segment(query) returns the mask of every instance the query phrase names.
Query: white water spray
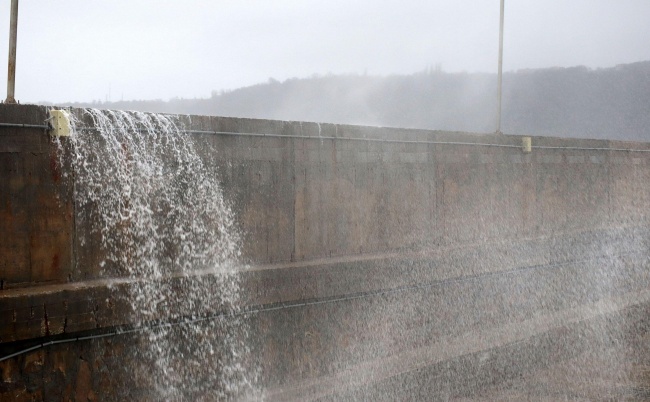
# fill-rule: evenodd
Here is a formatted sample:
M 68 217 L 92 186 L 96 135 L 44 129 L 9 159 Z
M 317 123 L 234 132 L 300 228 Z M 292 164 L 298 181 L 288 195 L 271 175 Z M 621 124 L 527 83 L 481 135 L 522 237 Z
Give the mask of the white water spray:
M 139 362 L 138 375 L 146 377 L 161 399 L 198 398 L 216 399 L 251 392 L 254 375 L 246 362 L 250 353 L 247 344 L 248 330 L 238 313 L 239 282 L 237 273 L 240 241 L 232 212 L 221 191 L 217 172 L 202 160 L 179 117 L 144 113 L 88 109 L 78 111 L 73 120 L 73 134 L 70 139 L 75 188 L 75 203 L 78 225 L 89 225 L 101 240 L 101 275 L 109 278 L 126 277 L 131 284 L 126 292 L 115 289 L 115 297 L 126 297 L 132 308 L 131 322 L 147 328 L 160 321 L 182 322 L 218 312 L 226 314 L 221 318 L 205 320 L 193 324 L 157 325 L 145 331 L 145 341 L 133 361 Z

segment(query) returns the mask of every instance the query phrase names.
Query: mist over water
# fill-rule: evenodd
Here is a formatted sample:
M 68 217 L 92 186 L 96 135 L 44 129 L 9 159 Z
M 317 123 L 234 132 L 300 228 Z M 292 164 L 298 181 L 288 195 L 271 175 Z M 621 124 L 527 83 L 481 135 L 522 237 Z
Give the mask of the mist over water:
M 252 392 L 256 368 L 247 366 L 250 352 L 247 345 L 248 327 L 240 314 L 239 299 L 240 237 L 230 208 L 222 193 L 217 173 L 202 163 L 180 117 L 137 112 L 105 111 L 86 109 L 73 116 L 70 152 L 72 171 L 66 179 L 74 181 L 77 219 L 90 221 L 93 232 L 79 239 L 80 247 L 99 247 L 104 258 L 99 262 L 101 278 L 114 278 L 113 298 L 124 298 L 132 308 L 129 320 L 142 330 L 142 339 L 133 359 L 135 376 L 143 386 L 157 390 L 157 398 L 166 399 L 206 397 L 217 400 L 228 395 Z

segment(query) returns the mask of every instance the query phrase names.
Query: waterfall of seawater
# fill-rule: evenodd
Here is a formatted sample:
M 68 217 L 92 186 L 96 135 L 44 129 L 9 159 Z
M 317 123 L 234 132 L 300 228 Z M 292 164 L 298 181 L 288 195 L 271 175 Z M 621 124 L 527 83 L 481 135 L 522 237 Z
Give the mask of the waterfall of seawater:
M 222 193 L 216 172 L 197 153 L 197 147 L 185 132 L 181 117 L 158 114 L 87 109 L 78 111 L 73 118 L 73 134 L 70 138 L 73 177 L 78 226 L 91 227 L 90 235 L 79 239 L 82 248 L 92 241 L 99 242 L 101 276 L 121 279 L 113 289 L 116 297 L 126 297 L 132 308 L 131 321 L 142 328 L 143 337 L 131 360 L 136 367 L 132 371 L 137 383 L 156 392 L 154 399 L 219 399 L 252 394 L 255 375 L 250 363 L 247 325 L 238 313 L 239 284 L 237 272 L 240 242 L 231 211 Z M 216 312 L 226 313 L 219 318 L 197 319 Z

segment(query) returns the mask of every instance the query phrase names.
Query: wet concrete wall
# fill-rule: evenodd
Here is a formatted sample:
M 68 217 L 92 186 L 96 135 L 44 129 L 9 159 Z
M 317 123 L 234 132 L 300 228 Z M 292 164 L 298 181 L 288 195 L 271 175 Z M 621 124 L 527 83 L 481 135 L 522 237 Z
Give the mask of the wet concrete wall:
M 3 289 L 22 285 L 53 282 L 67 282 L 72 269 L 73 208 L 70 184 L 62 181 L 62 172 L 58 164 L 57 153 L 44 129 L 35 128 L 3 127 L 0 135 L 0 236 L 3 240 L 0 245 L 0 279 Z M 0 121 L 5 123 L 18 122 L 25 124 L 43 125 L 48 117 L 44 108 L 3 105 L 0 109 Z
M 191 129 L 244 134 L 240 135 L 192 134 L 221 183 L 235 212 L 244 240 L 242 248 L 246 263 L 261 264 L 307 261 L 320 258 L 436 248 L 440 246 L 469 244 L 644 223 L 650 206 L 648 153 L 609 149 L 650 149 L 648 144 L 533 137 L 533 153 L 521 152 L 521 137 L 487 135 L 210 117 L 193 117 Z M 2 128 L 2 232 L 8 241 L 2 243 L 3 287 L 7 289 L 43 284 L 66 283 L 119 275 L 97 267 L 103 256 L 87 220 L 77 219 L 85 212 L 73 209 L 71 173 L 59 165 L 56 146 L 42 129 Z M 44 107 L 3 105 L 2 120 L 43 124 L 48 115 Z M 79 244 L 83 233 L 89 243 Z M 251 137 L 246 133 L 270 134 Z
M 609 338 L 624 342 L 646 332 L 648 224 L 650 153 L 623 150 L 648 150 L 649 144 L 532 137 L 532 153 L 522 152 L 521 137 L 193 116 L 188 128 L 216 133 L 192 134 L 210 165 L 220 178 L 243 235 L 243 260 L 251 266 L 241 273 L 244 304 L 259 311 L 247 318 L 253 335 L 251 347 L 261 371 L 259 385 L 270 399 L 361 398 L 364 394 L 426 399 L 438 382 L 437 396 L 462 396 L 591 348 L 609 348 Z M 106 284 L 120 273 L 99 268 L 103 255 L 96 234 L 78 218 L 86 212 L 74 209 L 73 189 L 55 155 L 57 151 L 43 129 L 0 128 L 1 189 L 4 243 L 0 247 L 2 290 L 0 294 L 0 344 L 7 353 L 33 344 L 33 340 L 96 331 L 128 323 L 124 301 L 114 297 L 114 287 L 130 286 L 127 279 L 109 290 Z M 109 341 L 89 341 L 50 347 L 0 363 L 3 369 L 3 397 L 18 394 L 40 398 L 51 386 L 69 395 L 147 395 L 147 382 L 137 383 L 126 374 L 116 383 L 104 378 L 129 359 L 139 342 L 115 338 Z M 48 115 L 43 107 L 1 106 L 2 123 L 43 124 Z

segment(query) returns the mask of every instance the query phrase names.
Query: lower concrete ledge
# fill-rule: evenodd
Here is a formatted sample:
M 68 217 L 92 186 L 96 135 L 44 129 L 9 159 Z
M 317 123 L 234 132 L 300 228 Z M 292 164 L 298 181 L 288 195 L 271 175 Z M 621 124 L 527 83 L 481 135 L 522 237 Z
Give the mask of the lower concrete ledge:
M 604 259 L 607 266 L 618 263 L 639 265 L 645 259 L 650 229 L 646 227 L 624 227 L 565 233 L 547 237 L 449 247 L 440 247 L 430 250 L 347 256 L 303 262 L 250 267 L 235 274 L 239 283 L 241 302 L 244 308 L 256 309 L 267 306 L 282 306 L 344 298 L 430 286 L 444 286 L 449 283 L 485 279 L 491 276 L 523 274 L 533 270 L 548 270 L 569 269 L 575 274 L 590 278 L 590 283 L 577 281 L 574 285 L 582 287 L 598 286 L 597 275 L 604 276 L 604 280 L 609 280 L 598 266 Z M 129 289 L 138 284 L 136 279 L 118 278 L 63 284 L 11 289 L 0 292 L 0 344 L 50 336 L 133 324 L 132 308 L 128 297 Z M 192 276 L 183 276 L 160 279 L 176 289 L 179 300 L 189 297 L 195 286 L 211 286 L 217 282 L 214 275 L 224 275 L 210 271 L 201 271 Z M 218 313 L 221 306 L 198 306 L 196 311 L 165 311 L 158 319 Z M 634 277 L 630 276 L 620 280 L 634 281 Z
M 589 259 L 511 269 L 508 264 L 482 272 L 478 263 L 473 275 L 442 278 L 444 265 L 432 255 L 420 259 L 364 258 L 357 261 L 341 260 L 332 265 L 287 266 L 253 270 L 246 284 L 256 290 L 266 282 L 273 291 L 263 296 L 288 301 L 265 304 L 247 317 L 251 361 L 259 365 L 260 377 L 256 386 L 266 393 L 267 400 L 412 400 L 443 399 L 457 395 L 471 397 L 483 389 L 566 359 L 608 342 L 626 342 L 628 336 L 638 331 L 629 327 L 650 317 L 650 298 L 647 254 L 641 249 L 618 248 L 628 254 L 621 257 L 610 252 L 607 260 L 599 257 L 598 242 L 591 242 Z M 117 336 L 53 345 L 0 362 L 4 383 L 0 385 L 0 397 L 32 392 L 60 393 L 87 380 L 88 386 L 105 399 L 151 400 L 153 375 L 149 361 L 138 361 L 152 345 L 146 333 L 130 333 Z M 27 340 L 0 345 L 15 348 L 1 356 L 31 346 Z M 205 327 L 215 334 L 209 343 L 221 345 L 219 325 Z M 192 374 L 197 381 L 210 381 L 213 370 Z M 193 362 L 209 368 L 216 364 L 199 354 Z M 209 399 L 210 389 L 204 394 L 183 395 L 186 400 Z M 182 343 L 188 333 L 180 331 L 170 338 L 175 343 Z M 357 277 L 347 288 L 339 284 L 360 274 L 368 275 L 365 281 Z M 422 287 L 416 283 L 426 279 L 438 278 Z M 182 353 L 176 362 L 185 364 L 188 356 Z M 340 293 L 335 297 L 326 297 L 337 289 Z M 477 259 L 474 255 L 466 260 L 468 264 Z M 309 294 L 321 297 L 305 299 Z
M 266 391 L 264 395 L 269 400 L 288 401 L 321 400 L 384 400 L 431 399 L 474 394 L 489 385 L 508 380 L 513 376 L 521 376 L 527 371 L 569 358 L 585 351 L 585 348 L 604 341 L 612 333 L 640 321 L 649 320 L 647 314 L 650 308 L 650 291 L 644 290 L 606 299 L 550 314 L 545 314 L 531 319 L 482 330 L 466 332 L 458 338 L 440 340 L 426 347 L 416 349 L 391 357 L 367 362 L 351 367 L 332 376 L 320 378 Z M 615 337 L 614 342 L 625 342 L 625 332 Z M 414 378 L 423 375 L 427 377 L 426 384 Z M 394 386 L 394 382 L 402 382 L 402 386 Z

